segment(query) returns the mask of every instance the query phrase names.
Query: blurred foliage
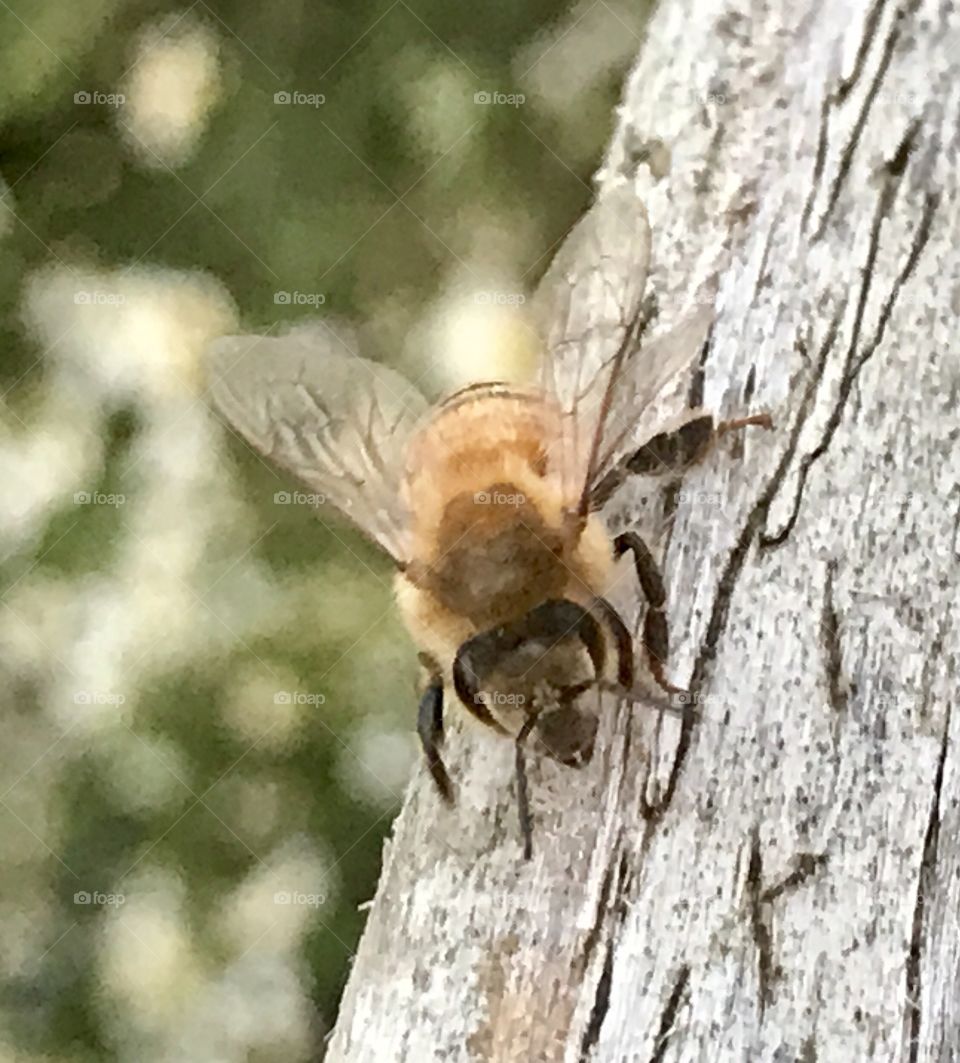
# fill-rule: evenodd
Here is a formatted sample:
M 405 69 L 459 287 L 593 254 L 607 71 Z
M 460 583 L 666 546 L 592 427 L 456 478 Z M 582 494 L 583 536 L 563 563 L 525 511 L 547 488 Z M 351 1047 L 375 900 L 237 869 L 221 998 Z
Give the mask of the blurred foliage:
M 182 7 L 159 0 L 19 0 L 1 8 L 0 183 L 0 372 L 8 430 L 30 436 L 48 371 L 48 357 L 23 325 L 24 282 L 37 270 L 59 261 L 101 270 L 147 265 L 209 272 L 229 289 L 245 327 L 256 330 L 315 314 L 316 306 L 276 303 L 278 290 L 324 294 L 323 312 L 358 324 L 365 353 L 401 363 L 435 392 L 445 377 L 409 339 L 454 269 L 475 262 L 477 228 L 510 234 L 515 276 L 537 277 L 552 248 L 587 202 L 627 61 L 636 51 L 643 10 L 528 0 L 466 8 L 436 0 L 338 4 L 204 2 Z M 24 890 L 50 888 L 62 906 L 43 909 L 42 954 L 5 973 L 2 999 L 17 1059 L 142 1059 L 120 1035 L 126 998 L 108 1001 L 97 970 L 99 912 L 69 904 L 78 879 L 110 890 L 137 864 L 170 869 L 182 882 L 194 950 L 215 966 L 218 940 L 212 930 L 225 899 L 288 836 L 314 839 L 336 867 L 337 889 L 302 938 L 303 978 L 322 1033 L 331 1024 L 364 917 L 357 907 L 372 896 L 396 796 L 349 780 L 367 770 L 342 736 L 393 731 L 413 738 L 415 657 L 390 610 L 388 568 L 371 547 L 340 524 L 328 528 L 301 507 L 272 505 L 278 479 L 238 445 L 220 475 L 241 477 L 238 495 L 252 501 L 241 540 L 223 539 L 234 559 L 248 550 L 271 571 L 294 617 L 207 660 L 143 682 L 130 730 L 169 754 L 183 785 L 172 795 L 130 806 L 110 780 L 118 761 L 108 741 L 62 747 L 33 775 L 32 790 L 59 840 L 48 842 L 32 807 L 8 798 L 6 911 L 15 913 Z M 76 93 L 118 93 L 136 77 L 152 44 L 190 32 L 213 44 L 217 75 L 198 139 L 180 163 L 169 164 L 139 149 L 124 107 L 77 101 Z M 18 544 L 0 567 L 3 588 L 65 584 L 65 603 L 88 576 L 114 564 L 123 549 L 125 522 L 108 506 L 71 507 L 67 499 L 36 537 Z M 326 696 L 292 743 L 259 745 L 223 722 L 239 676 L 261 661 Z M 5 710 L 22 745 L 12 782 L 59 739 L 37 679 L 9 674 Z M 142 431 L 137 405 L 120 403 L 103 425 L 101 475 L 90 491 L 129 492 L 125 470 Z M 236 817 L 257 794 L 277 801 L 257 842 L 248 845 Z M 475 92 L 524 93 L 522 106 L 477 104 Z M 323 105 L 277 104 L 277 92 L 324 94 Z M 275 1059 L 224 1048 L 221 1059 Z

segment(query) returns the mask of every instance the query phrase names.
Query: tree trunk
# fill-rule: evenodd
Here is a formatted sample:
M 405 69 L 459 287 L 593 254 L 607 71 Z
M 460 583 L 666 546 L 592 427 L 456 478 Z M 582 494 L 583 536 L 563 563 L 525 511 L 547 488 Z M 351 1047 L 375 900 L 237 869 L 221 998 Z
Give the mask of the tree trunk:
M 675 491 L 663 549 L 672 644 L 670 675 L 693 692 L 697 718 L 665 717 L 642 705 L 605 704 L 594 760 L 579 771 L 530 757 L 535 859 L 520 859 L 511 743 L 468 724 L 448 735 L 447 758 L 458 785 L 459 805 L 447 810 L 420 771 L 399 820 L 326 1058 L 335 1062 L 468 1061 L 803 1060 L 946 1060 L 960 1058 L 960 862 L 956 728 L 950 708 L 956 685 L 960 478 L 956 318 L 960 305 L 957 156 L 960 121 L 960 13 L 947 2 L 663 0 L 629 84 L 599 184 L 636 172 L 654 232 L 650 286 L 666 319 L 688 310 L 690 296 L 716 277 L 718 316 L 700 385 L 704 406 L 727 417 L 767 409 L 777 431 L 727 438 Z M 609 516 L 616 527 L 638 518 L 640 487 L 627 484 Z M 618 605 L 636 622 L 640 599 L 625 579 Z

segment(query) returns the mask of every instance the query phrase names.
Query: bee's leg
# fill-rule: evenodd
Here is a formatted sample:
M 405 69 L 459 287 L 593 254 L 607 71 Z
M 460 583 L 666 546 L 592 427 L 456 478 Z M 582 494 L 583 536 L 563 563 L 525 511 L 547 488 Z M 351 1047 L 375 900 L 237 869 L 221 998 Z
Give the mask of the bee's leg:
M 496 636 L 498 631 L 492 630 L 473 637 L 461 645 L 454 660 L 453 667 L 453 678 L 455 691 L 462 704 L 481 722 L 502 734 L 508 733 L 491 712 L 485 702 L 478 670 L 487 671 L 483 666 L 495 664 Z
M 625 467 L 627 473 L 645 475 L 680 474 L 702 459 L 715 441 L 725 434 L 751 426 L 757 426 L 772 430 L 773 424 L 769 415 L 764 413 L 716 423 L 712 415 L 697 413 L 677 428 L 656 434 L 627 459 Z
M 634 678 L 634 664 L 633 639 L 623 620 L 614 608 L 606 599 L 598 598 L 595 604 L 602 613 L 612 635 L 617 653 L 617 682 L 623 689 L 628 690 L 632 687 Z
M 773 429 L 773 422 L 769 415 L 764 413 L 716 423 L 712 415 L 696 411 L 678 427 L 656 434 L 605 476 L 593 490 L 590 501 L 592 510 L 600 509 L 630 475 L 658 476 L 663 475 L 678 476 L 702 459 L 721 436 L 751 426 Z
M 665 668 L 669 653 L 669 633 L 665 613 L 666 597 L 663 579 L 658 566 L 644 540 L 636 532 L 625 532 L 614 540 L 615 555 L 619 557 L 629 550 L 633 553 L 635 570 L 647 605 L 642 636 L 642 643 L 650 672 L 657 684 L 666 692 L 672 695 L 685 694 L 684 690 L 669 683 L 665 674 Z
M 453 788 L 440 753 L 443 737 L 443 683 L 441 675 L 437 672 L 432 672 L 419 703 L 417 728 L 427 765 L 434 783 L 444 801 L 453 804 Z
M 524 744 L 537 721 L 537 715 L 529 715 L 525 721 L 515 740 L 515 757 L 519 821 L 520 830 L 523 841 L 523 858 L 529 861 L 532 857 L 532 819 L 529 806 L 529 797 L 524 750 Z

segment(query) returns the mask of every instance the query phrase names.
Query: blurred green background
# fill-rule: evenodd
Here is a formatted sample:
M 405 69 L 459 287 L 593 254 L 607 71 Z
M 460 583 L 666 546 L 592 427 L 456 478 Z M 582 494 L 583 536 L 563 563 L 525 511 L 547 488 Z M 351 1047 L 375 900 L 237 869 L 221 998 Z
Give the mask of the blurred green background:
M 364 354 L 396 363 L 432 397 L 469 380 L 523 370 L 525 349 L 512 315 L 588 198 L 627 67 L 639 48 L 645 5 L 522 0 L 469 7 L 428 0 L 339 5 L 133 2 L 15 0 L 1 5 L 0 316 L 0 675 L 5 722 L 0 793 L 1 1060 L 318 1060 L 376 884 L 383 841 L 415 764 L 415 653 L 391 608 L 388 564 L 342 523 L 282 499 L 295 486 L 251 455 L 204 407 L 197 369 L 204 343 L 223 331 L 286 328 L 317 314 L 351 324 Z

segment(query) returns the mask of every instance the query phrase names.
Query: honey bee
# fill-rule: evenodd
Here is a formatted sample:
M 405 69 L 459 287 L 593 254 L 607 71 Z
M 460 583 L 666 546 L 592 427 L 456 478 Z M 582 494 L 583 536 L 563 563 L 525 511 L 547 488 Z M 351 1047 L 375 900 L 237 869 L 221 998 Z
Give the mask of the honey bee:
M 633 638 L 607 598 L 617 557 L 630 552 L 647 605 L 641 639 L 647 672 L 661 689 L 676 694 L 664 671 L 668 650 L 664 584 L 651 552 L 637 532 L 611 536 L 600 511 L 629 474 L 677 475 L 700 458 L 722 433 L 749 425 L 771 426 L 765 413 L 720 423 L 700 409 L 675 426 L 642 428 L 656 401 L 702 349 L 712 324 L 713 310 L 702 308 L 671 332 L 641 343 L 650 233 L 645 211 L 628 184 L 605 190 L 572 230 L 541 283 L 532 308 L 543 351 L 539 379 L 532 387 L 480 382 L 432 406 L 401 374 L 357 355 L 324 323 L 284 336 L 224 336 L 211 349 L 210 393 L 217 408 L 249 444 L 326 497 L 394 561 L 396 600 L 427 672 L 417 725 L 428 769 L 442 798 L 452 803 L 455 791 L 441 755 L 445 693 L 451 691 L 473 717 L 514 741 L 523 854 L 533 854 L 524 747 L 531 733 L 553 759 L 573 766 L 591 757 L 597 720 L 578 709 L 578 698 L 590 688 L 633 689 L 635 674 Z

